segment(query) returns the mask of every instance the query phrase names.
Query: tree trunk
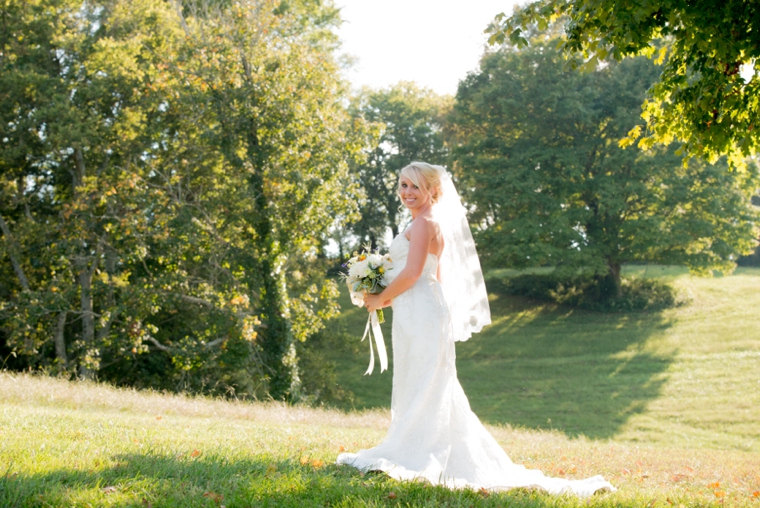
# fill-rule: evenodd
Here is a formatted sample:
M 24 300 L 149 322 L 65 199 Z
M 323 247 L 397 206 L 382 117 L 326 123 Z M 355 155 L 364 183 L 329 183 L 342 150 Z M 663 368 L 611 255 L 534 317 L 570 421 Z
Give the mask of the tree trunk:
M 111 278 L 116 272 L 116 266 L 118 259 L 118 257 L 114 251 L 107 251 L 105 257 L 105 264 L 106 272 L 109 276 L 109 283 L 105 301 L 105 306 L 109 312 L 109 315 L 107 320 L 99 330 L 97 330 L 96 338 L 98 343 L 99 343 L 108 336 L 111 327 L 117 315 L 115 307 L 116 305 L 114 291 L 114 286 Z
M 614 284 L 614 295 L 616 299 L 622 297 L 621 274 L 621 263 L 609 262 L 608 264 L 609 270 L 609 274 Z
M 82 326 L 81 331 L 81 338 L 83 346 L 79 356 L 79 376 L 84 379 L 92 379 L 94 374 L 92 353 L 95 341 L 95 320 L 92 297 L 92 278 L 97 265 L 100 251 L 92 258 L 85 252 L 89 249 L 83 245 L 81 251 L 81 257 L 75 260 L 75 264 L 79 271 L 77 276 L 80 288 L 80 310 Z M 74 167 L 71 171 L 74 194 L 79 194 L 80 187 L 83 185 L 86 173 L 86 166 L 82 147 L 75 147 L 74 152 Z M 87 265 L 90 258 L 92 266 Z
M 81 336 L 84 346 L 84 356 L 80 362 L 80 377 L 87 379 L 92 379 L 94 375 L 93 363 L 90 357 L 95 345 L 95 317 L 93 308 L 92 293 L 92 278 L 98 263 L 98 255 L 93 260 L 90 267 L 84 259 L 80 264 L 79 278 L 80 290 L 80 308 L 82 324 L 82 331 Z
M 389 225 L 392 231 L 393 238 L 399 235 L 399 225 L 397 219 L 397 214 L 398 216 L 397 209 L 393 206 L 395 202 L 389 202 L 389 205 L 387 206 Z
M 279 265 L 280 252 L 272 230 L 271 213 L 264 187 L 263 177 L 261 173 L 263 155 L 258 139 L 255 123 L 252 119 L 248 135 L 247 157 L 255 169 L 249 179 L 255 199 L 256 209 L 254 225 L 261 254 L 260 265 L 260 273 L 263 287 L 260 293 L 260 304 L 264 325 L 260 343 L 262 347 L 264 364 L 271 376 L 269 380 L 269 395 L 275 399 L 282 400 L 292 400 L 296 398 L 300 384 L 295 347 L 289 317 L 285 276 Z
M 295 346 L 287 311 L 284 279 L 272 270 L 271 262 L 267 260 L 261 265 L 264 272 L 264 285 L 261 302 L 262 316 L 266 325 L 261 340 L 265 365 L 271 376 L 269 380 L 269 392 L 274 399 L 283 400 L 292 400 L 296 398 L 300 383 Z
M 28 291 L 30 290 L 28 280 L 23 270 L 23 268 L 17 260 L 15 255 L 18 251 L 18 247 L 12 238 L 10 230 L 7 224 L 0 215 L 0 228 L 2 231 L 8 245 L 8 254 L 15 273 L 18 278 L 23 290 Z
M 67 358 L 66 347 L 64 337 L 65 326 L 67 318 L 67 311 L 61 311 L 58 316 L 58 320 L 55 333 L 54 339 L 56 355 L 64 371 L 67 367 Z

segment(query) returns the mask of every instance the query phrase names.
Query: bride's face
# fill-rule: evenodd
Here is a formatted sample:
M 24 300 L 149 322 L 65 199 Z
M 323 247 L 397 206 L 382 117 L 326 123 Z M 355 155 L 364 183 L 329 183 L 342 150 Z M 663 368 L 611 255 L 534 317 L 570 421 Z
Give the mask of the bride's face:
M 411 210 L 422 208 L 430 202 L 430 194 L 421 189 L 405 176 L 401 176 L 399 184 L 399 194 L 404 205 Z

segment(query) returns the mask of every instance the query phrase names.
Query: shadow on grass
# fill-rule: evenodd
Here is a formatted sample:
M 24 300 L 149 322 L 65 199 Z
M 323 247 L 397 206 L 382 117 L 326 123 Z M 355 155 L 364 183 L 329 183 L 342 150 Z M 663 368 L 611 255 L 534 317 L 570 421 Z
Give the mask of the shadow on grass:
M 632 416 L 645 411 L 649 402 L 659 397 L 669 365 L 673 362 L 675 351 L 664 350 L 659 341 L 672 323 L 661 313 L 603 313 L 571 308 L 491 291 L 492 324 L 466 342 L 457 344 L 457 373 L 474 411 L 484 422 L 534 428 L 558 430 L 571 437 L 584 436 L 601 439 L 614 437 Z M 347 295 L 341 293 L 342 316 L 328 324 L 326 332 L 344 337 L 328 354 L 337 365 L 338 382 L 353 394 L 352 400 L 337 405 L 344 409 L 389 407 L 392 387 L 392 365 L 388 372 L 379 374 L 377 366 L 372 376 L 363 375 L 369 355 L 367 343 L 359 342 L 366 320 L 366 312 L 351 305 Z M 384 332 L 392 363 L 391 324 L 393 314 L 389 310 Z M 489 289 L 498 289 L 498 284 L 490 284 Z
M 676 351 L 664 351 L 658 342 L 671 323 L 660 313 L 598 313 L 527 300 L 523 298 L 496 294 L 491 303 L 495 323 L 469 341 L 457 346 L 459 377 L 475 411 L 484 421 L 526 427 L 559 430 L 572 437 L 583 435 L 592 438 L 612 438 L 632 416 L 645 411 L 648 403 L 658 397 L 667 378 L 666 373 Z
M 116 466 L 91 472 L 77 467 L 31 475 L 8 475 L 0 478 L 0 506 L 124 506 L 147 507 L 221 506 L 294 507 L 329 506 L 451 506 L 497 506 L 532 507 L 556 506 L 561 498 L 520 489 L 487 495 L 469 490 L 452 491 L 443 487 L 434 487 L 420 483 L 395 481 L 382 474 L 364 474 L 348 466 L 302 464 L 298 461 L 276 461 L 248 459 L 231 460 L 227 457 L 175 457 L 148 452 L 115 456 Z M 589 502 L 563 496 L 562 506 L 625 506 L 600 493 Z

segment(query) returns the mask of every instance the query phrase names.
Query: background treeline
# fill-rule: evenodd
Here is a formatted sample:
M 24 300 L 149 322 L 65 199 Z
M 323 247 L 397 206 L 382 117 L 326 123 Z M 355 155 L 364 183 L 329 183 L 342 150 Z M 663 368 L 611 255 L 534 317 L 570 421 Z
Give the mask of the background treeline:
M 320 328 L 338 312 L 336 281 L 329 274 L 346 254 L 366 242 L 382 247 L 388 230 L 396 234 L 405 221 L 395 194 L 397 171 L 412 159 L 445 164 L 452 170 L 467 201 L 483 262 L 490 267 L 556 266 L 553 278 L 591 277 L 599 298 L 614 300 L 626 291 L 619 267 L 632 261 L 684 264 L 697 273 L 730 269 L 756 246 L 758 210 L 750 201 L 760 185 L 755 163 L 742 172 L 693 160 L 685 167 L 675 147 L 621 148 L 618 143 L 640 121 L 641 103 L 660 69 L 648 58 L 603 63 L 585 72 L 568 69 L 549 33 L 536 33 L 527 49 L 500 48 L 484 54 L 480 70 L 464 78 L 455 97 L 440 96 L 406 82 L 387 89 L 351 92 L 341 76 L 342 62 L 334 29 L 341 20 L 333 3 L 308 0 L 250 2 L 133 0 L 13 0 L 3 3 L 0 27 L 0 146 L 0 353 L 6 367 L 35 369 L 141 387 L 296 400 L 335 390 L 317 351 Z
M 348 168 L 367 146 L 372 134 L 366 123 L 348 114 L 333 30 L 339 20 L 336 8 L 313 1 L 200 2 L 39 0 L 4 2 L 0 30 L 0 86 L 3 259 L 1 280 L 4 357 L 13 352 L 13 366 L 45 367 L 83 377 L 160 388 L 292 398 L 298 394 L 299 380 L 294 342 L 304 340 L 337 312 L 335 282 L 327 278 L 323 243 L 334 222 L 357 214 L 359 190 Z

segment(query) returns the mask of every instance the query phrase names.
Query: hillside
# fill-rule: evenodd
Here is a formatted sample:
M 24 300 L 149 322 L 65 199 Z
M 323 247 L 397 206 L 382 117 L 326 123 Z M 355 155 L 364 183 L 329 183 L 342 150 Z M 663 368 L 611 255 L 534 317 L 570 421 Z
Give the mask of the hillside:
M 663 448 L 569 438 L 559 431 L 533 431 L 500 426 L 489 429 L 514 460 L 556 476 L 575 478 L 602 473 L 620 489 L 617 493 L 597 495 L 588 501 L 524 491 L 495 494 L 448 490 L 412 483 L 401 484 L 376 474 L 364 475 L 353 469 L 332 464 L 338 452 L 372 446 L 381 439 L 388 422 L 388 412 L 379 410 L 350 413 L 264 403 L 234 402 L 122 390 L 90 383 L 73 383 L 49 378 L 0 373 L 0 506 L 128 506 L 153 507 L 290 506 L 508 506 L 526 507 L 555 506 L 709 506 L 713 505 L 756 506 L 760 491 L 760 453 Z
M 674 284 L 685 304 L 661 313 L 634 313 L 606 314 L 581 310 L 491 293 L 493 324 L 467 342 L 457 344 L 459 377 L 475 411 L 484 421 L 521 427 L 559 430 L 567 436 L 684 447 L 760 451 L 760 282 L 760 268 L 739 268 L 732 276 L 708 278 L 690 276 L 683 268 L 629 267 L 624 275 L 662 277 Z M 362 377 L 369 354 L 366 343 L 359 343 L 367 314 L 343 298 L 343 316 L 331 324 L 331 332 L 349 336 L 347 348 L 333 352 L 341 385 L 354 392 L 354 399 L 345 406 L 360 408 L 387 407 L 390 400 L 391 372 Z M 386 342 L 390 348 L 390 318 L 384 327 Z M 487 274 L 492 280 L 504 275 L 504 271 Z
M 473 407 L 514 461 L 556 476 L 578 478 L 601 473 L 620 489 L 616 493 L 594 496 L 589 502 L 521 490 L 498 494 L 457 491 L 399 482 L 332 464 L 340 451 L 372 447 L 383 438 L 389 419 L 391 372 L 362 377 L 368 357 L 366 345 L 358 342 L 366 317 L 361 308 L 348 307 L 324 334 L 343 346 L 330 349 L 341 386 L 354 393 L 342 409 L 320 409 L 267 402 L 228 401 L 118 389 L 103 385 L 0 372 L 0 506 L 138 506 L 143 507 L 300 506 L 620 506 L 757 506 L 760 501 L 760 320 L 760 269 L 741 269 L 729 277 L 706 279 L 689 276 L 681 269 L 641 267 L 638 275 L 669 278 L 687 303 L 659 314 L 601 314 L 534 302 L 495 293 L 491 294 L 494 324 L 469 342 L 458 345 L 458 372 Z M 388 322 L 385 339 L 391 345 Z M 492 271 L 492 280 L 504 274 Z

